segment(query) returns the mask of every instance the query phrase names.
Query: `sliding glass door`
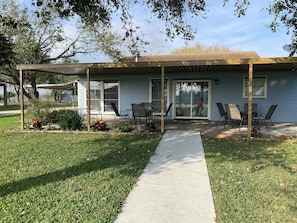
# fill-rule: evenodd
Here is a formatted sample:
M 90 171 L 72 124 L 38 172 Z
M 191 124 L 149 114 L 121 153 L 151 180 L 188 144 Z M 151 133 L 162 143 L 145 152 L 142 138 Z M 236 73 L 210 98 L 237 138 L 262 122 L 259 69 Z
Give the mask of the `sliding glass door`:
M 190 81 L 186 80 L 184 81 L 175 81 L 175 118 L 189 118 L 204 119 L 208 119 L 209 103 L 208 98 L 209 100 L 209 81 L 192 80 Z

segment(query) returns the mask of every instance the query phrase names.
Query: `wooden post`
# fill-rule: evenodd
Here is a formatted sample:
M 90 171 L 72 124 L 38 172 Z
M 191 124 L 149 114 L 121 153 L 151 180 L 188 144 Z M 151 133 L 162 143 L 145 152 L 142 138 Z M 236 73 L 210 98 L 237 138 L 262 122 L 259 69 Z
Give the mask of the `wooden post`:
M 252 126 L 252 90 L 253 74 L 253 64 L 251 61 L 249 64 L 249 73 L 248 96 L 248 138 L 252 137 L 251 136 Z
M 24 124 L 24 99 L 23 84 L 23 71 L 21 68 L 19 72 L 20 86 L 20 105 L 21 121 L 21 130 L 23 131 L 25 127 Z
M 8 99 L 7 89 L 7 85 L 5 84 L 3 84 L 3 89 L 4 93 L 3 91 L 4 97 L 4 107 L 8 105 L 8 101 L 7 97 Z
M 164 133 L 165 131 L 165 122 L 164 118 L 165 106 L 164 99 L 165 89 L 164 91 L 165 85 L 165 75 L 164 66 L 162 66 L 161 69 L 161 132 Z
M 87 75 L 87 130 L 90 131 L 91 125 L 91 113 L 90 109 L 91 111 L 90 100 L 90 68 L 87 68 L 86 77 Z

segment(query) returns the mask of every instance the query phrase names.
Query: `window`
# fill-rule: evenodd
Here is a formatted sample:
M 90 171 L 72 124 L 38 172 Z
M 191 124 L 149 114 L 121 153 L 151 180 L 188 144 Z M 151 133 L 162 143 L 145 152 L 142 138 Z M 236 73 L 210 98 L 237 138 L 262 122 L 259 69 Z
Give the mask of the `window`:
M 253 98 L 266 98 L 267 96 L 267 77 L 253 77 L 252 88 L 252 94 Z M 244 77 L 244 82 L 243 87 L 244 85 L 243 92 L 243 97 L 246 98 L 248 97 L 248 84 L 249 82 L 248 77 Z
M 118 107 L 118 101 L 119 97 L 118 96 L 118 92 L 119 82 L 117 81 L 90 81 L 90 104 L 91 110 L 96 110 L 102 113 L 107 112 L 112 112 L 113 110 L 110 103 L 114 102 Z
M 206 119 L 208 118 L 209 104 L 208 100 L 210 91 L 209 90 L 209 81 L 197 80 L 179 80 L 175 82 L 175 114 L 176 118 L 193 118 Z
M 160 112 L 161 110 L 161 80 L 159 79 L 152 79 L 151 82 L 151 100 L 153 107 L 154 111 Z M 164 99 L 165 109 L 167 108 L 168 104 L 168 81 L 166 78 L 164 85 L 165 83 L 164 90 Z

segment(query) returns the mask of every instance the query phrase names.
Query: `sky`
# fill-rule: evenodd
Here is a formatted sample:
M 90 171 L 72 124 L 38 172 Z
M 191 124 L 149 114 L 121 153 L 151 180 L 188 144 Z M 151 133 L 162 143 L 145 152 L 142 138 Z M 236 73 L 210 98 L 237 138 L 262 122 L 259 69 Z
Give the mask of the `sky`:
M 290 43 L 290 36 L 286 34 L 286 27 L 281 27 L 277 32 L 273 33 L 268 26 L 273 20 L 273 17 L 261 9 L 267 7 L 272 0 L 250 0 L 251 3 L 244 17 L 239 18 L 234 15 L 234 6 L 235 0 L 229 0 L 229 3 L 223 8 L 223 0 L 205 0 L 207 4 L 206 18 L 198 17 L 185 19 L 189 24 L 195 26 L 198 30 L 193 41 L 187 42 L 178 37 L 171 41 L 165 41 L 165 35 L 160 34 L 160 31 L 164 30 L 164 26 L 163 22 L 152 18 L 150 23 L 146 22 L 148 18 L 153 17 L 146 6 L 138 5 L 131 5 L 131 9 L 134 15 L 133 20 L 134 24 L 141 27 L 141 32 L 144 33 L 151 42 L 152 52 L 159 54 L 169 54 L 174 50 L 182 47 L 186 45 L 190 46 L 199 43 L 205 46 L 220 45 L 226 46 L 235 51 L 255 51 L 261 57 L 286 57 L 290 54 L 284 50 L 283 46 Z M 107 56 L 101 55 L 82 55 L 77 57 L 80 62 L 105 62 L 110 60 Z M 122 24 L 116 19 L 113 23 L 114 30 L 120 33 L 122 32 Z M 67 26 L 69 34 L 75 30 L 74 27 Z M 142 52 L 141 54 L 153 54 L 149 51 L 146 53 Z M 159 48 L 158 52 L 152 48 Z M 26 2 L 29 0 L 18 0 Z
M 284 50 L 283 46 L 290 43 L 290 36 L 286 34 L 286 28 L 281 26 L 275 34 L 268 26 L 273 20 L 273 16 L 262 10 L 272 1 L 266 0 L 251 0 L 251 3 L 245 16 L 240 18 L 234 15 L 234 4 L 235 0 L 230 0 L 228 4 L 223 8 L 223 0 L 205 0 L 208 4 L 207 7 L 206 18 L 199 17 L 191 18 L 187 18 L 188 23 L 198 28 L 194 41 L 186 42 L 180 38 L 177 38 L 172 41 L 164 41 L 165 36 L 158 33 L 159 31 L 165 29 L 161 21 L 153 20 L 148 24 L 145 19 L 151 16 L 146 8 L 137 6 L 134 10 L 134 24 L 141 26 L 141 31 L 149 36 L 156 34 L 159 42 L 163 47 L 161 54 L 169 54 L 174 50 L 182 47 L 186 45 L 190 46 L 199 43 L 206 46 L 217 45 L 224 45 L 235 51 L 255 51 L 261 57 L 286 57 L 290 54 Z M 96 57 L 88 56 L 79 57 L 80 62 L 99 62 L 109 59 L 103 56 Z M 115 23 L 113 26 L 120 31 L 121 29 L 121 24 Z

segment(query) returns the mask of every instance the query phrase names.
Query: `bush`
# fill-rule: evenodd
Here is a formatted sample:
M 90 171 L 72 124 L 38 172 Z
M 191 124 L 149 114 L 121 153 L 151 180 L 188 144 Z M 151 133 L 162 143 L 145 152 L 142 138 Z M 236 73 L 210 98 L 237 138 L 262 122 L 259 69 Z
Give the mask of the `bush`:
M 27 118 L 28 119 L 27 121 L 32 124 L 32 121 L 37 120 L 39 120 L 41 124 L 46 124 L 47 122 L 47 118 L 50 113 L 50 109 L 54 106 L 53 105 L 51 102 L 38 100 L 39 99 L 31 99 L 30 102 L 26 112 Z
M 46 121 L 46 123 L 58 123 L 59 113 L 57 110 L 54 110 L 48 114 L 45 119 Z
M 107 131 L 108 129 L 107 130 L 107 125 L 105 121 L 102 120 L 97 118 L 98 119 L 94 119 L 92 123 L 92 127 L 93 131 Z
M 63 130 L 78 130 L 82 129 L 83 124 L 83 119 L 81 115 L 75 110 L 60 110 L 58 113 L 58 123 Z
M 134 130 L 132 126 L 131 127 L 128 123 L 124 123 L 126 124 L 122 124 L 119 128 L 119 131 L 122 132 L 132 132 Z

